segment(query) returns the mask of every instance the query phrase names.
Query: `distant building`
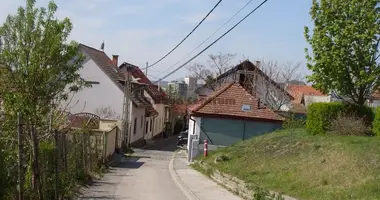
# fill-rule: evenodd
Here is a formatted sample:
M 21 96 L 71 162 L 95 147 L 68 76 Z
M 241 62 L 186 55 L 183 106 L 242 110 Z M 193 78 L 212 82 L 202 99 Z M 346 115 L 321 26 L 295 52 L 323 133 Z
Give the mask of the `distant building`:
M 188 86 L 185 82 L 175 81 L 169 82 L 167 92 L 170 93 L 169 95 L 176 99 L 185 99 L 187 98 Z
M 187 97 L 195 97 L 196 95 L 195 91 L 197 88 L 197 79 L 194 77 L 189 76 L 184 78 L 184 82 L 188 85 L 187 93 Z

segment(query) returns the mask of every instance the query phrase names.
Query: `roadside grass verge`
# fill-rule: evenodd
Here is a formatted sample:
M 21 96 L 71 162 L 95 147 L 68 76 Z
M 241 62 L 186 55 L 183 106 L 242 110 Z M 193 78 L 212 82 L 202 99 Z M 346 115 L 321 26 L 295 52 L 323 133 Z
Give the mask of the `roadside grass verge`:
M 230 174 L 250 184 L 255 185 L 301 199 L 314 200 L 341 200 L 353 199 L 358 200 L 371 199 L 380 199 L 380 139 L 376 137 L 334 136 L 327 135 L 323 136 L 315 136 L 306 134 L 305 129 L 297 129 L 293 130 L 283 130 L 268 134 L 238 143 L 232 146 L 221 149 L 213 153 L 203 161 L 212 167 L 225 173 Z M 228 155 L 229 159 L 214 163 L 215 159 Z M 195 169 L 201 170 L 196 165 Z M 211 172 L 202 172 L 206 174 Z

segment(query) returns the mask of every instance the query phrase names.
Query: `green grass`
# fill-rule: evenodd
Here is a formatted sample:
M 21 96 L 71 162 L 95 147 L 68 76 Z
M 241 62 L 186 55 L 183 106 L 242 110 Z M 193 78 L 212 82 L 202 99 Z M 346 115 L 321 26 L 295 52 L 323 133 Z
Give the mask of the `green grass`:
M 301 199 L 314 200 L 336 200 L 343 199 L 367 200 L 380 199 L 380 139 L 377 137 L 354 137 L 332 136 L 317 136 L 307 135 L 303 129 L 297 129 L 295 130 L 284 130 L 247 140 L 226 148 L 221 149 L 211 154 L 204 162 L 221 171 L 235 176 L 249 183 Z M 223 155 L 227 155 L 232 159 L 214 164 L 215 158 Z

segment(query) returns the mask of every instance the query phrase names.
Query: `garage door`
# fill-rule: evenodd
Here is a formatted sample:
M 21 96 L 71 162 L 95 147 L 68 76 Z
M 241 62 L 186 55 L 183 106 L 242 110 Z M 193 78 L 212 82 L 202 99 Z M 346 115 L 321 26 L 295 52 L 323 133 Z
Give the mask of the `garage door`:
M 201 128 L 200 141 L 202 144 L 205 138 L 207 138 L 208 139 L 210 144 L 227 146 L 235 143 L 242 140 L 243 136 L 244 128 L 244 121 L 238 120 L 221 119 L 213 118 L 202 118 L 201 123 Z

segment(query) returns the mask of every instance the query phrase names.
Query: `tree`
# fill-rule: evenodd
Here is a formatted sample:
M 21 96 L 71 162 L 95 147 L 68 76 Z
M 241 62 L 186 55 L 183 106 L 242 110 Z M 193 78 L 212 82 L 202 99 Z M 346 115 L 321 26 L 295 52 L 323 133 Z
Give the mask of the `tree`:
M 307 78 L 318 89 L 325 93 L 333 92 L 348 100 L 350 102 L 359 105 L 364 105 L 367 96 L 379 87 L 380 68 L 377 60 L 379 56 L 378 52 L 380 39 L 380 15 L 379 0 L 313 0 L 310 14 L 314 24 L 313 32 L 310 33 L 309 27 L 305 27 L 305 36 L 308 43 L 310 44 L 312 52 L 306 49 L 308 64 L 308 68 L 314 73 Z
M 208 66 L 205 65 L 200 63 L 194 63 L 190 65 L 190 66 L 186 68 L 192 73 L 192 76 L 210 86 L 214 90 L 216 89 L 215 86 L 211 85 L 211 83 L 215 82 L 216 78 L 230 69 L 234 67 L 233 62 L 233 61 L 236 56 L 236 52 L 235 54 L 227 53 L 219 53 L 217 54 L 212 54 L 208 55 L 209 59 L 207 60 Z
M 17 113 L 21 113 L 23 117 L 24 127 L 28 136 L 24 142 L 29 149 L 25 152 L 31 155 L 24 158 L 32 157 L 31 161 L 26 163 L 32 163 L 31 172 L 33 178 L 31 180 L 35 190 L 30 191 L 37 191 L 39 200 L 44 198 L 41 177 L 39 154 L 40 140 L 52 137 L 49 116 L 59 107 L 61 102 L 67 98 L 69 93 L 74 92 L 87 85 L 80 76 L 78 71 L 82 67 L 83 57 L 80 53 L 78 44 L 74 42 L 68 43 L 67 40 L 72 29 L 72 25 L 69 19 L 59 20 L 54 16 L 58 6 L 52 2 L 49 3 L 48 8 L 35 8 L 35 0 L 27 0 L 25 8 L 20 7 L 16 15 L 8 16 L 5 22 L 0 28 L 0 64 L 2 64 L 1 76 L 2 84 L 0 88 L 0 92 L 4 101 L 4 110 L 6 114 L 4 127 L 8 127 L 5 131 L 10 139 L 6 147 L 1 143 L 2 148 L 9 148 L 13 152 L 16 145 L 11 138 L 14 134 Z
M 263 60 L 256 62 L 256 65 L 266 76 L 245 69 L 243 73 L 247 76 L 243 84 L 244 84 L 247 89 L 251 90 L 252 93 L 269 107 L 274 110 L 281 110 L 284 105 L 290 106 L 291 99 L 288 93 L 285 88 L 287 83 L 294 82 L 302 82 L 303 77 L 300 71 L 301 63 L 299 62 L 288 61 L 284 63 L 280 63 L 277 61 L 267 61 Z
M 95 114 L 99 116 L 102 119 L 107 119 L 118 120 L 120 119 L 120 115 L 110 106 L 106 107 L 102 107 L 95 109 Z

